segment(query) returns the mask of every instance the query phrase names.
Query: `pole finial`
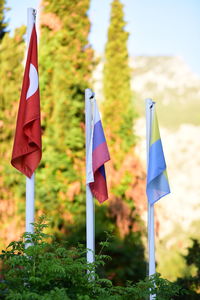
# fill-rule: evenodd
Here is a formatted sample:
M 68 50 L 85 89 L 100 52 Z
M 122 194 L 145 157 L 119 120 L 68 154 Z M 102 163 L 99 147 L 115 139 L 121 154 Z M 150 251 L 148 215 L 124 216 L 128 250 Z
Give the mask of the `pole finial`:
M 151 98 L 147 98 L 146 101 L 147 106 L 148 105 L 151 110 L 154 105 L 155 103 L 156 102 L 151 99 Z
M 36 20 L 36 15 L 37 13 L 36 9 L 33 9 L 32 15 L 33 13 L 34 23 Z
M 90 89 L 88 87 L 85 91 L 86 94 L 88 99 L 93 100 L 91 99 L 95 98 L 95 93 Z
M 93 91 L 91 97 L 90 95 L 90 100 L 91 100 L 95 97 L 95 93 Z

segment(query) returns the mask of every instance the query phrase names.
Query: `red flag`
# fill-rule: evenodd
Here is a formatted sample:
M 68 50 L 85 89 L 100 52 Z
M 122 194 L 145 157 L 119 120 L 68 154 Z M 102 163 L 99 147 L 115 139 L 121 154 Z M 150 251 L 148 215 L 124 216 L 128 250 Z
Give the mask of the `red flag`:
M 37 167 L 41 159 L 42 153 L 41 135 L 40 112 L 40 98 L 39 91 L 38 68 L 37 43 L 37 36 L 35 27 L 34 23 L 30 40 L 27 58 L 24 75 L 19 106 L 15 137 L 12 156 L 11 163 L 14 167 L 30 178 Z

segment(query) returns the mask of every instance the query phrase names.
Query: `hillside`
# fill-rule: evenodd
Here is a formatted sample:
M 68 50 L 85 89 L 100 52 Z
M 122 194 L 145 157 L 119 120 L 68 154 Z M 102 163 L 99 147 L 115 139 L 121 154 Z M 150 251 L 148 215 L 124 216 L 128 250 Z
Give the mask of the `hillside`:
M 200 93 L 200 79 L 197 75 L 192 73 L 190 69 L 182 59 L 178 57 L 142 57 L 144 56 L 131 59 L 132 75 L 132 87 L 134 94 L 134 102 L 140 114 L 143 110 L 143 100 L 149 97 L 154 99 L 158 104 L 158 110 L 161 124 L 168 128 L 175 129 L 182 123 L 189 123 L 195 125 L 199 125 L 200 123 L 199 111 Z
M 160 123 L 164 126 L 171 129 L 177 129 L 180 124 L 185 123 L 196 125 L 200 125 L 199 106 L 200 108 L 200 78 L 190 70 L 186 63 L 180 57 L 162 56 L 139 56 L 130 59 L 130 66 L 132 70 L 132 82 L 133 98 L 134 104 L 139 114 L 142 115 L 144 110 L 144 99 L 149 97 L 154 99 L 158 104 L 158 111 L 160 119 Z M 103 99 L 102 92 L 102 82 L 103 60 L 102 60 L 97 67 L 94 73 L 94 77 L 93 77 L 95 89 L 98 99 Z

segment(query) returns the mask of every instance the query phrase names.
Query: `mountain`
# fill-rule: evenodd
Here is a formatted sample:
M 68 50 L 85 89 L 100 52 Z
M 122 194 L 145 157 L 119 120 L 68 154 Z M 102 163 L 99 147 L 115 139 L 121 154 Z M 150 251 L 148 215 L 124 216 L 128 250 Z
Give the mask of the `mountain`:
M 142 114 L 144 109 L 143 108 L 145 98 L 153 98 L 158 104 L 158 110 L 161 124 L 168 128 L 174 129 L 183 123 L 189 123 L 195 125 L 200 125 L 199 109 L 200 95 L 200 77 L 193 73 L 182 59 L 178 57 L 163 56 L 151 57 L 142 56 L 140 57 L 133 58 L 129 61 L 132 68 L 132 87 L 134 94 L 134 102 L 140 114 Z
M 131 84 L 133 92 L 133 101 L 137 111 L 138 111 L 139 115 L 144 115 L 144 99 L 151 98 L 155 100 L 158 104 L 158 110 L 160 118 L 160 123 L 166 127 L 172 129 L 176 129 L 183 123 L 189 123 L 195 125 L 200 125 L 199 109 L 200 107 L 200 77 L 192 72 L 184 61 L 180 57 L 166 56 L 138 56 L 130 59 L 130 65 L 132 72 L 132 80 Z M 93 78 L 95 92 L 99 100 L 103 99 L 102 88 L 103 58 L 100 62 L 95 70 Z

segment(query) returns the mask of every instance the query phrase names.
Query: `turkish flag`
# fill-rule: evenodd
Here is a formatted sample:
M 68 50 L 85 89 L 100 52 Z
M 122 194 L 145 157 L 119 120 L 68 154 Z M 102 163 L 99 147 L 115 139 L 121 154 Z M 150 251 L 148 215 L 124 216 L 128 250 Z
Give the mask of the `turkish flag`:
M 30 40 L 28 52 L 23 81 L 20 100 L 17 121 L 15 136 L 12 155 L 11 164 L 17 169 L 28 177 L 30 178 L 34 172 L 38 165 L 41 159 L 42 153 L 41 133 L 40 112 L 40 99 L 39 90 L 38 67 L 37 42 L 37 36 L 35 27 L 34 23 Z

